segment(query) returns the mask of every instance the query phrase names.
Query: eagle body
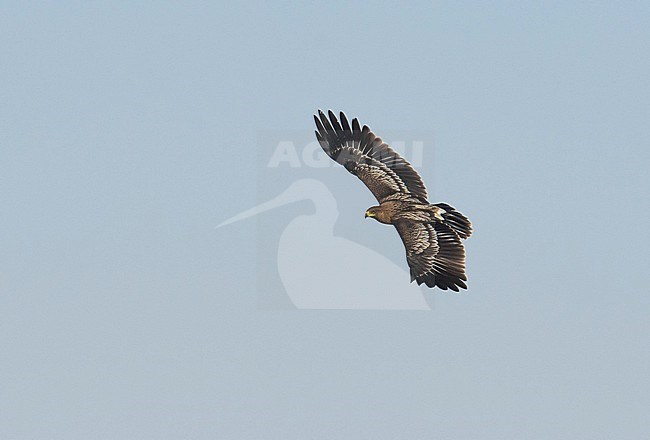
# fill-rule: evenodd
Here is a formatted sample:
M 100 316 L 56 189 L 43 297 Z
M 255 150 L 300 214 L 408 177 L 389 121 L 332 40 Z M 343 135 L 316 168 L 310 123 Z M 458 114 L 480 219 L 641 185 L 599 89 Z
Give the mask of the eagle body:
M 356 117 L 350 125 L 344 113 L 340 112 L 340 122 L 331 110 L 327 116 L 320 110 L 319 115 L 314 117 L 317 129 L 316 136 L 322 148 L 328 156 L 345 167 L 350 173 L 357 176 L 370 190 L 378 201 L 380 205 L 368 208 L 365 215 L 385 224 L 390 224 L 395 227 L 404 244 L 412 281 L 432 287 L 436 286 L 444 290 L 450 289 L 456 291 L 467 288 L 465 270 L 465 250 L 461 240 L 469 237 L 472 233 L 471 222 L 462 214 L 446 203 L 432 204 L 428 202 L 426 189 L 419 175 L 410 164 L 387 145 L 366 126 L 361 127 Z
M 440 216 L 441 209 L 437 207 L 410 197 L 400 197 L 399 199 L 393 200 L 386 200 L 378 206 L 370 207 L 366 212 L 366 217 L 370 217 L 375 219 L 381 223 L 388 224 L 392 224 L 401 219 L 426 222 L 436 220 L 436 215 Z

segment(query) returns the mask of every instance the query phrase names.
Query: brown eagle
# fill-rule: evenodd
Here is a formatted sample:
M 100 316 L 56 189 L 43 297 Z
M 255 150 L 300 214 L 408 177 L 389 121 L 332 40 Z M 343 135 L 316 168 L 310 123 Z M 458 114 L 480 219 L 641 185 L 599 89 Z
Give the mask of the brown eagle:
M 365 125 L 361 129 L 357 118 L 353 119 L 351 126 L 344 113 L 340 112 L 340 124 L 332 110 L 328 112 L 329 119 L 320 109 L 314 117 L 317 129 L 316 136 L 326 154 L 360 179 L 370 190 L 380 204 L 369 208 L 364 215 L 385 224 L 392 224 L 397 230 L 405 246 L 412 281 L 432 287 L 436 286 L 444 290 L 450 289 L 456 291 L 460 288 L 466 289 L 465 252 L 461 239 L 467 239 L 472 233 L 471 223 L 466 217 L 446 203 L 430 204 L 427 200 L 427 193 L 420 176 L 409 163 L 387 145 Z

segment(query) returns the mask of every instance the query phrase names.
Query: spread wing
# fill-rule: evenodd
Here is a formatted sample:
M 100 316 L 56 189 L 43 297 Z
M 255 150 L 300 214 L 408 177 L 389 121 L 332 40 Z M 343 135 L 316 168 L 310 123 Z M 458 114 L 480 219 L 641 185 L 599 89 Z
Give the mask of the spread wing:
M 353 119 L 351 127 L 343 112 L 340 113 L 340 124 L 332 111 L 328 112 L 329 120 L 323 112 L 319 110 L 319 115 L 314 117 L 317 128 L 316 136 L 321 146 L 328 156 L 345 167 L 351 173 L 356 175 L 370 190 L 380 203 L 396 193 L 409 194 L 426 202 L 427 194 L 425 187 L 419 175 L 408 162 L 393 150 L 378 137 L 365 125 L 361 129 L 357 118 Z
M 410 269 L 411 281 L 416 280 L 419 286 L 424 283 L 429 287 L 436 286 L 444 290 L 450 289 L 456 291 L 460 288 L 466 289 L 465 260 L 465 251 L 458 235 L 447 225 L 439 222 L 427 223 L 413 220 L 401 219 L 394 224 L 405 246 L 407 259 Z

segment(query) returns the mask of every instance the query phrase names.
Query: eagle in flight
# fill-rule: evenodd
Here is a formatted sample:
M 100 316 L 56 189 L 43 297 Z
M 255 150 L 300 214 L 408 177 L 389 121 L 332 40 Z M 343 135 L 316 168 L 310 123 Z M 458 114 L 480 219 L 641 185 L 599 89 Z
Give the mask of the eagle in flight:
M 380 205 L 369 207 L 364 215 L 385 224 L 392 224 L 397 230 L 406 248 L 406 255 L 412 281 L 432 287 L 436 286 L 444 290 L 450 289 L 456 291 L 460 288 L 466 289 L 465 252 L 461 239 L 467 239 L 472 233 L 471 223 L 466 217 L 446 203 L 430 204 L 427 200 L 427 193 L 421 178 L 411 165 L 378 137 L 365 124 L 362 129 L 357 119 L 353 119 L 351 126 L 344 113 L 340 112 L 340 123 L 331 109 L 326 116 L 320 109 L 314 117 L 317 129 L 315 133 L 320 145 L 328 156 L 343 166 L 352 174 L 357 176 L 369 189 L 378 201 Z

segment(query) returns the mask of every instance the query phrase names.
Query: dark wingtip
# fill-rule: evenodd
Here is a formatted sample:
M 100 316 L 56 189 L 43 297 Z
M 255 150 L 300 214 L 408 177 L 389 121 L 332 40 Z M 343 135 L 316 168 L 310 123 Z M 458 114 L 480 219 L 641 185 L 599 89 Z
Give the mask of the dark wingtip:
M 344 132 L 349 133 L 351 132 L 350 126 L 346 116 L 345 116 L 344 112 L 341 111 L 340 114 L 340 120 L 342 128 Z
M 324 138 L 325 133 L 325 129 L 320 119 L 315 115 L 314 116 L 314 120 L 317 128 L 317 132 L 318 130 Z
M 430 288 L 438 287 L 441 290 L 451 290 L 457 292 L 459 292 L 461 288 L 467 290 L 467 286 L 464 281 L 460 278 L 466 278 L 464 275 L 460 276 L 453 276 L 453 277 L 441 275 L 435 276 L 437 275 L 429 273 L 422 276 L 416 278 L 418 285 L 425 284 Z

